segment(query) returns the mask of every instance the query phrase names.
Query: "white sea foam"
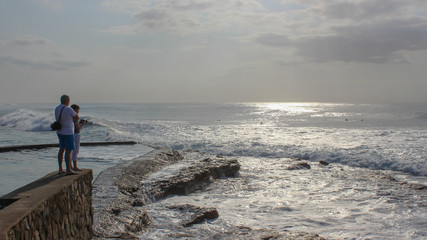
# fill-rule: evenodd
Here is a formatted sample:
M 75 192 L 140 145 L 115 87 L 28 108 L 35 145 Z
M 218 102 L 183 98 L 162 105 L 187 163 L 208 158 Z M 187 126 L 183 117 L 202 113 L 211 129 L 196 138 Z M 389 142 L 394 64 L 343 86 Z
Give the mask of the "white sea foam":
M 83 107 L 86 117 L 91 124 L 86 126 L 82 134 L 85 141 L 113 141 L 132 140 L 152 145 L 160 145 L 178 149 L 189 148 L 231 156 L 244 156 L 278 158 L 301 158 L 316 161 L 320 160 L 373 169 L 395 170 L 417 175 L 427 176 L 427 163 L 424 156 L 427 151 L 427 133 L 426 108 L 418 105 L 401 107 L 378 105 L 328 104 L 312 103 L 282 103 L 260 104 L 248 104 L 200 105 L 120 105 L 116 106 L 100 105 Z M 29 110 L 20 108 L 0 117 L 0 126 L 27 131 L 48 131 L 53 117 L 52 110 L 46 111 Z
M 338 162 L 346 165 L 364 167 L 373 169 L 396 170 L 418 175 L 427 175 L 427 162 L 425 162 L 425 152 L 427 152 L 427 130 L 419 129 L 395 129 L 391 130 L 377 129 L 359 129 L 304 127 L 278 127 L 253 124 L 227 125 L 203 125 L 195 126 L 180 122 L 145 122 L 143 123 L 126 123 L 118 127 L 123 132 L 115 131 L 109 136 L 114 139 L 130 139 L 142 142 L 167 146 L 179 150 L 190 148 L 230 156 L 244 156 L 278 158 L 297 158 L 308 159 L 312 161 L 319 161 Z
M 416 190 L 391 180 L 387 176 L 393 172 L 380 172 L 334 164 L 324 166 L 317 163 L 311 163 L 311 169 L 289 171 L 287 167 L 295 163 L 293 159 L 249 158 L 240 158 L 242 166 L 239 178 L 233 178 L 221 179 L 209 187 L 207 191 L 199 192 L 186 196 L 176 196 L 151 204 L 147 207 L 153 219 L 153 230 L 141 235 L 143 239 L 151 239 L 166 238 L 172 229 L 191 238 L 206 239 L 218 233 L 218 228 L 223 231 L 230 230 L 229 225 L 242 226 L 247 226 L 253 229 L 272 229 L 278 231 L 312 232 L 328 239 L 424 239 L 427 235 L 427 230 L 423 227 L 427 211 L 425 207 L 426 201 L 425 191 Z M 175 222 L 169 220 L 175 213 L 167 206 L 182 205 L 189 204 L 204 207 L 214 207 L 218 210 L 220 217 L 212 223 L 207 222 L 190 229 L 182 227 L 178 217 Z
M 24 109 L 19 109 L 17 110 L 2 116 L 0 116 L 0 126 L 4 126 L 20 130 L 29 131 L 43 131 L 50 130 L 50 125 L 53 121 L 53 114 L 51 115 L 45 113 L 41 113 L 30 110 Z

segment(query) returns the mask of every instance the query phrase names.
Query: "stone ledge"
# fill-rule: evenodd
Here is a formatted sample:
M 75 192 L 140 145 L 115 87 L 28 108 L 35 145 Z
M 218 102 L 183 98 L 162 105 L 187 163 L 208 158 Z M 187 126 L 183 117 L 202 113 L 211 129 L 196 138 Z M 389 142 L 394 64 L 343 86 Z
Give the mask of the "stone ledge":
M 7 152 L 24 150 L 33 149 L 31 150 L 57 147 L 55 148 L 59 147 L 59 143 L 55 143 L 53 144 L 44 144 L 24 145 L 18 145 L 12 146 L 0 147 L 0 152 Z M 138 143 L 134 141 L 118 141 L 114 142 L 108 141 L 110 142 L 83 142 L 79 144 L 82 146 L 98 146 L 117 145 L 133 145 Z
M 92 186 L 91 184 L 93 177 L 91 169 L 85 169 L 76 175 L 58 175 L 56 171 L 43 177 L 0 198 L 0 202 L 5 203 L 0 211 L 0 239 L 25 239 L 29 238 L 46 239 L 58 237 L 63 238 L 69 238 L 74 237 L 86 239 L 90 239 L 92 228 L 93 217 L 92 202 Z

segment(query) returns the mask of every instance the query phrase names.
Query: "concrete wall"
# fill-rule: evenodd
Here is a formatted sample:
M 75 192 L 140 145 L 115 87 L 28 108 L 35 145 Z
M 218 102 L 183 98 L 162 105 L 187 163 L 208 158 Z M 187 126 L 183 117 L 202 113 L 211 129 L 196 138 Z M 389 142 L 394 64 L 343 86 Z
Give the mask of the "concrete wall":
M 49 174 L 42 178 L 10 193 L 0 198 L 0 240 L 7 239 L 91 239 L 92 235 L 93 214 L 92 201 L 92 183 L 93 175 L 91 169 L 85 169 L 77 175 L 66 176 L 63 174 L 58 176 L 57 172 Z

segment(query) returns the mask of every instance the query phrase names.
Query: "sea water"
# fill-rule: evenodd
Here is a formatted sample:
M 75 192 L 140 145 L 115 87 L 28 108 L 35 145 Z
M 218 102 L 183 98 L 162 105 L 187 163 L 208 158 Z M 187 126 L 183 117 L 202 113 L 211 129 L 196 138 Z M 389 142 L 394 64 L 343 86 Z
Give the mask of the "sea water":
M 425 190 L 411 189 L 410 184 L 427 185 L 427 106 L 422 104 L 346 104 L 312 103 L 240 103 L 218 104 L 94 104 L 81 104 L 80 118 L 88 119 L 89 123 L 82 132 L 82 142 L 99 141 L 138 141 L 138 145 L 124 146 L 82 147 L 79 157 L 79 167 L 92 168 L 96 177 L 102 170 L 151 151 L 153 146 L 164 146 L 179 150 L 191 149 L 238 159 L 242 166 L 239 178 L 222 179 L 214 183 L 207 191 L 191 194 L 187 196 L 169 198 L 150 205 L 149 209 L 155 228 L 144 235 L 144 239 L 168 238 L 172 231 L 180 231 L 201 238 L 214 235 L 216 231 L 222 231 L 232 224 L 243 225 L 255 228 L 267 228 L 279 231 L 301 231 L 317 233 L 326 238 L 353 239 L 427 239 L 427 203 Z M 53 119 L 53 110 L 57 104 L 1 104 L 0 109 L 0 146 L 49 143 L 57 143 L 56 134 L 48 129 Z M 56 148 L 15 152 L 0 153 L 0 196 L 5 194 L 53 171 L 57 171 Z M 216 207 L 221 215 L 213 224 L 209 222 L 190 228 L 184 228 L 170 220 L 174 216 L 164 205 L 189 203 L 199 206 Z M 311 169 L 292 171 L 286 170 L 298 157 L 311 165 Z M 319 161 L 329 162 L 328 166 L 319 165 Z

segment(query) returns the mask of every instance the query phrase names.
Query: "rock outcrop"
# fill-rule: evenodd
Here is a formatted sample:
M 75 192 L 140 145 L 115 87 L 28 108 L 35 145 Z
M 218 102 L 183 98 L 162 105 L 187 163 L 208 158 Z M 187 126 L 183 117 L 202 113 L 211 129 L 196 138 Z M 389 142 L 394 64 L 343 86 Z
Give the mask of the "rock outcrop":
M 306 162 L 299 162 L 297 163 L 296 163 L 286 168 L 286 170 L 294 170 L 307 169 L 311 169 L 311 166 Z
M 192 226 L 190 225 L 201 223 L 205 220 L 210 220 L 215 219 L 219 217 L 219 214 L 216 208 L 203 208 L 196 206 L 188 204 L 184 204 L 186 205 L 173 206 L 169 207 L 173 209 L 178 209 L 179 211 L 189 213 L 190 216 L 186 219 L 183 220 L 182 225 L 185 227 Z
M 330 164 L 328 162 L 321 160 L 320 159 L 319 164 L 320 164 L 324 166 L 328 166 Z
M 181 153 L 168 149 L 160 149 L 129 162 L 103 171 L 96 179 L 93 190 L 95 211 L 93 228 L 95 237 L 104 238 L 123 238 L 123 236 L 131 236 L 144 230 L 150 223 L 150 218 L 144 209 L 144 205 L 171 195 L 185 195 L 204 188 L 216 178 L 237 176 L 240 166 L 237 160 L 218 157 L 207 157 L 202 153 L 195 153 L 188 151 Z M 193 207 L 194 217 L 183 224 L 190 225 L 208 219 L 218 217 L 218 211 L 211 209 L 200 214 Z M 159 172 L 166 172 L 165 176 L 155 177 Z
M 138 239 L 138 235 L 146 231 L 152 222 L 145 208 L 146 205 L 171 195 L 186 195 L 196 191 L 202 190 L 216 179 L 226 177 L 238 177 L 240 166 L 237 160 L 225 158 L 221 156 L 209 156 L 203 153 L 189 150 L 179 152 L 168 149 L 159 149 L 132 161 L 103 171 L 96 179 L 93 192 L 95 213 L 93 231 L 96 239 L 116 238 L 121 239 Z M 217 219 L 219 214 L 216 208 L 208 207 L 202 207 L 186 204 L 180 205 L 164 206 L 174 212 L 175 218 L 180 219 L 180 231 L 168 233 L 168 238 L 191 238 L 191 229 L 194 225 Z M 280 239 L 303 240 L 323 240 L 318 234 L 289 232 L 275 232 L 268 229 L 254 229 L 244 226 L 230 226 L 209 237 L 213 239 Z M 297 162 L 293 170 L 306 168 L 310 169 L 310 165 L 304 162 Z

